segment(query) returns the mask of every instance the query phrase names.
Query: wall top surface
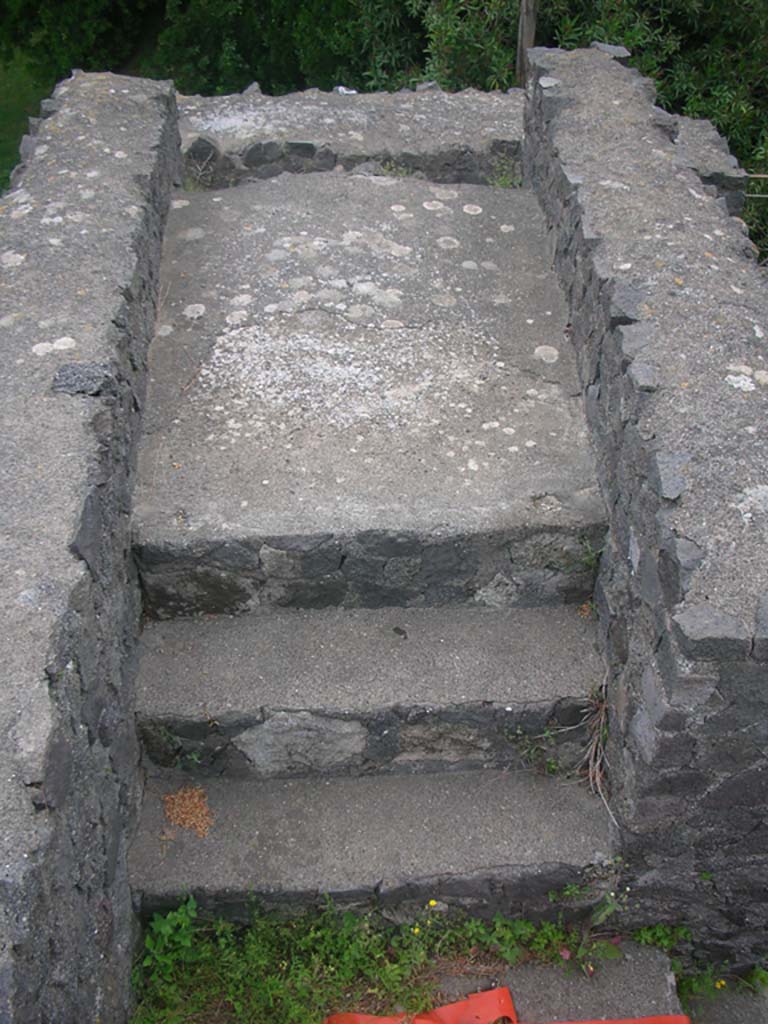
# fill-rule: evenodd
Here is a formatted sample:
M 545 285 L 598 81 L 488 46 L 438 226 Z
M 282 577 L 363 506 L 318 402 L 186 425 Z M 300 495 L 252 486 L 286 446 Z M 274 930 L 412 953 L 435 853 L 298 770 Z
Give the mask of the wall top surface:
M 47 668 L 66 613 L 77 607 L 77 592 L 88 581 L 87 553 L 73 554 L 83 516 L 100 447 L 94 418 L 114 387 L 123 308 L 132 287 L 147 201 L 146 185 L 173 93 L 169 83 L 140 81 L 112 75 L 74 73 L 43 106 L 48 115 L 22 147 L 25 164 L 16 186 L 0 198 L 0 491 L 3 501 L 0 541 L 0 576 L 4 583 L 4 627 L 0 635 L 0 662 L 3 666 L 3 699 L 0 703 L 0 729 L 6 740 L 0 751 L 0 860 L 10 881 L 12 871 L 21 870 L 42 836 L 47 816 L 34 812 L 28 786 L 45 781 L 54 738 L 55 712 L 51 699 L 57 680 L 48 678 Z
M 658 500 L 660 530 L 687 547 L 693 571 L 677 620 L 684 648 L 694 657 L 744 657 L 767 626 L 759 621 L 768 583 L 765 547 L 768 536 L 768 280 L 757 264 L 742 221 L 730 216 L 712 184 L 721 175 L 737 181 L 741 173 L 710 125 L 670 117 L 653 106 L 653 86 L 598 51 L 532 50 L 544 122 L 579 207 L 585 236 L 592 242 L 594 264 L 607 286 L 612 321 L 623 332 L 623 345 L 635 382 L 647 396 L 637 428 L 643 443 L 653 452 L 647 473 Z M 716 649 L 701 649 L 701 640 L 714 640 Z

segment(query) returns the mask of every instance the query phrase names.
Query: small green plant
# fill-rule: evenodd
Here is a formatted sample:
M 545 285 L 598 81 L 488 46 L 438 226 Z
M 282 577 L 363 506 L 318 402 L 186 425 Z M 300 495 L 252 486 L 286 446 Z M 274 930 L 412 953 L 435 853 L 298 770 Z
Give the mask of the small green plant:
M 200 750 L 192 749 L 194 750 L 181 751 L 178 756 L 176 762 L 176 766 L 180 768 L 189 769 L 199 766 L 202 762 L 202 754 Z
M 147 930 L 144 943 L 145 951 L 141 964 L 142 970 L 134 976 L 141 985 L 151 985 L 163 994 L 164 999 L 173 998 L 177 991 L 176 981 L 179 971 L 195 962 L 199 952 L 195 939 L 194 923 L 197 916 L 197 903 L 191 895 L 180 907 L 164 915 L 155 913 Z
M 727 989 L 728 983 L 721 970 L 714 965 L 709 964 L 702 968 L 689 972 L 685 972 L 678 961 L 672 959 L 672 968 L 676 978 L 678 995 L 682 1006 L 686 1014 L 691 1011 L 693 1000 L 710 999 Z
M 641 945 L 652 946 L 668 953 L 691 939 L 690 929 L 685 926 L 660 923 L 644 927 L 633 933 L 633 939 Z
M 758 992 L 768 988 L 768 970 L 767 966 L 757 965 L 746 974 L 742 980 L 743 985 L 751 991 Z
M 595 548 L 588 538 L 582 538 L 580 542 L 582 550 L 581 563 L 586 570 L 596 576 L 599 569 L 600 560 L 603 550 L 602 548 Z
M 492 187 L 506 189 L 513 189 L 522 187 L 522 178 L 519 170 L 519 166 L 508 159 L 501 158 L 496 161 L 491 172 L 488 176 L 487 183 Z
M 380 164 L 385 175 L 395 177 L 406 177 L 411 175 L 413 171 L 407 167 L 392 160 L 385 160 Z
M 589 885 L 582 883 L 571 883 L 566 885 L 561 890 L 550 890 L 547 895 L 548 899 L 551 903 L 559 903 L 573 901 L 580 899 L 588 894 L 589 890 Z
M 552 776 L 563 774 L 563 769 L 555 755 L 554 747 L 556 742 L 553 729 L 548 727 L 541 734 L 531 735 L 518 726 L 507 738 L 516 746 L 520 757 L 523 763 L 541 773 Z

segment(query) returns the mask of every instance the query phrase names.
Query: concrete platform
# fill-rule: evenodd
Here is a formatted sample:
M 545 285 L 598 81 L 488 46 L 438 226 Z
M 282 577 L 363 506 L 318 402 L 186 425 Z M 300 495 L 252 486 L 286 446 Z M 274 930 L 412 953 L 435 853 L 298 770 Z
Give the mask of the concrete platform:
M 158 321 L 136 506 L 137 536 L 149 606 L 159 617 L 203 611 L 235 611 L 262 602 L 305 605 L 437 604 L 476 597 L 488 603 L 536 604 L 577 598 L 591 589 L 591 572 L 583 571 L 583 541 L 600 546 L 603 522 L 565 321 L 564 304 L 546 254 L 544 226 L 533 195 L 514 190 L 465 185 L 439 186 L 409 177 L 332 174 L 288 175 L 223 191 L 178 194 L 168 229 L 164 259 L 163 302 Z
M 603 679 L 604 667 L 597 652 L 594 622 L 582 619 L 572 605 L 559 608 L 498 610 L 467 607 L 293 611 L 149 623 L 143 634 L 137 694 L 138 725 L 149 757 L 163 765 L 184 764 L 198 773 L 275 776 L 319 772 L 407 771 L 507 764 L 521 766 L 529 746 L 542 746 L 542 759 L 579 759 L 584 738 L 580 725 L 588 696 Z
M 582 869 L 604 859 L 609 850 L 608 820 L 601 803 L 581 787 L 523 773 L 487 771 L 481 772 L 379 776 L 349 779 L 272 780 L 256 784 L 249 781 L 212 780 L 204 784 L 214 823 L 205 839 L 166 821 L 161 797 L 189 781 L 183 774 L 148 779 L 141 824 L 129 856 L 133 892 L 142 914 L 173 906 L 191 892 L 206 909 L 246 919 L 253 897 L 270 905 L 309 904 L 325 892 L 344 905 L 359 905 L 376 898 L 385 905 L 422 906 L 427 898 L 442 899 L 481 913 L 499 910 L 513 914 L 552 910 L 546 894 L 578 878 Z

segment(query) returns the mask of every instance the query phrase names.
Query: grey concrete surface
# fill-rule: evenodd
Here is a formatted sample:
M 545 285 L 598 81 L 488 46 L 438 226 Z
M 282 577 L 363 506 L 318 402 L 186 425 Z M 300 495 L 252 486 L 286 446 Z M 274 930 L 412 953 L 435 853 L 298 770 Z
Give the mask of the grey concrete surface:
M 519 1020 L 525 1024 L 551 1024 L 556 1021 L 605 1020 L 661 1015 L 682 1014 L 668 958 L 659 951 L 625 941 L 619 945 L 624 957 L 619 960 L 597 962 L 594 974 L 589 978 L 577 967 L 524 964 L 501 972 L 493 977 L 464 973 L 445 976 L 441 984 L 441 992 L 446 1001 L 458 1000 L 473 992 L 500 986 L 509 987 Z
M 602 679 L 603 667 L 597 654 L 594 623 L 583 619 L 572 605 L 561 608 L 498 610 L 471 608 L 287 611 L 236 617 L 212 617 L 147 624 L 141 642 L 142 663 L 137 686 L 137 704 L 141 715 L 199 718 L 204 711 L 217 719 L 233 712 L 249 713 L 261 708 L 319 708 L 342 711 L 374 711 L 399 705 L 433 707 L 455 703 L 550 704 L 563 696 L 584 697 Z
M 143 913 L 177 902 L 190 892 L 217 912 L 246 915 L 250 897 L 285 904 L 307 902 L 326 892 L 343 903 L 380 897 L 384 903 L 434 898 L 461 903 L 479 911 L 497 909 L 515 912 L 547 904 L 546 893 L 593 863 L 604 861 L 609 848 L 608 823 L 603 807 L 582 785 L 555 782 L 525 772 L 478 772 L 263 782 L 212 780 L 204 784 L 214 822 L 206 838 L 168 823 L 161 797 L 189 781 L 185 775 L 152 776 L 148 779 L 141 825 L 130 854 L 133 890 Z
M 481 182 L 502 172 L 507 178 L 519 175 L 524 98 L 522 89 L 503 94 L 469 90 L 449 95 L 438 90 L 350 95 L 313 90 L 274 98 L 252 89 L 241 95 L 218 97 L 179 97 L 182 144 L 189 179 L 211 184 L 228 184 L 244 177 L 269 177 L 284 171 L 330 170 L 337 165 L 348 169 L 371 160 L 424 173 L 430 180 Z
M 540 216 L 533 197 L 517 190 L 432 185 L 410 178 L 333 174 L 289 175 L 216 193 L 177 195 L 164 255 L 164 301 L 157 325 L 135 522 L 149 600 L 159 613 L 233 610 L 258 600 L 292 601 L 303 577 L 325 577 L 326 604 L 442 603 L 428 591 L 442 584 L 474 593 L 492 584 L 488 602 L 538 603 L 590 585 L 578 577 L 583 535 L 600 547 L 602 509 L 596 490 L 560 292 L 549 268 Z M 208 604 L 198 597 L 199 575 L 206 567 L 218 574 Z M 453 550 L 428 567 L 421 562 L 424 548 L 439 541 Z M 396 557 L 378 580 L 368 559 Z M 295 558 L 296 537 L 315 554 Z M 185 557 L 191 569 L 179 583 Z
M 133 726 L 132 681 L 125 661 L 138 635 L 138 585 L 131 573 L 128 511 L 132 463 L 154 306 L 162 232 L 172 178 L 179 172 L 173 91 L 169 83 L 78 73 L 58 87 L 34 136 L 23 142 L 24 164 L 13 173 L 14 187 L 0 198 L 0 567 L 4 607 L 0 662 L 0 1018 L 4 1022 L 87 1020 L 96 1012 L 116 1024 L 127 1019 L 135 930 L 125 865 L 126 832 L 136 811 L 138 746 Z
M 574 605 L 561 608 L 501 610 L 473 608 L 296 611 L 151 623 L 144 629 L 137 692 L 137 716 L 146 751 L 157 763 L 185 763 L 199 770 L 273 775 L 322 771 L 408 770 L 508 763 L 520 766 L 530 745 L 561 763 L 581 757 L 584 734 L 577 728 L 586 712 L 588 695 L 601 683 L 605 669 L 597 654 L 594 623 L 582 620 Z

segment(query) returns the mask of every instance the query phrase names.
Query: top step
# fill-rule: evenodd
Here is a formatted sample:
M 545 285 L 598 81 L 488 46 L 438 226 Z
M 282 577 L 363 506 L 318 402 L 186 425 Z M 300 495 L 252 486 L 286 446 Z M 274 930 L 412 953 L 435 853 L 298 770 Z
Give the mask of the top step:
M 355 95 L 323 92 L 313 89 L 278 97 L 265 96 L 252 87 L 241 95 L 213 97 L 179 97 L 180 128 L 187 178 L 201 187 L 222 187 L 246 178 L 268 178 L 284 172 L 328 171 L 337 165 L 347 170 L 371 160 L 409 171 L 419 171 L 432 181 L 477 183 L 519 176 L 521 172 L 521 144 L 523 136 L 524 91 L 515 89 L 507 93 L 483 93 L 472 89 L 451 95 L 436 89 Z
M 565 304 L 546 254 L 544 223 L 534 196 L 519 190 L 466 185 L 438 186 L 408 177 L 332 173 L 282 176 L 228 190 L 180 194 L 175 199 L 167 233 L 159 321 L 153 351 L 135 518 L 148 607 L 160 616 L 238 610 L 266 601 L 307 606 L 439 604 L 475 598 L 528 605 L 584 598 L 592 587 L 583 552 L 600 546 L 604 524 L 566 324 Z

